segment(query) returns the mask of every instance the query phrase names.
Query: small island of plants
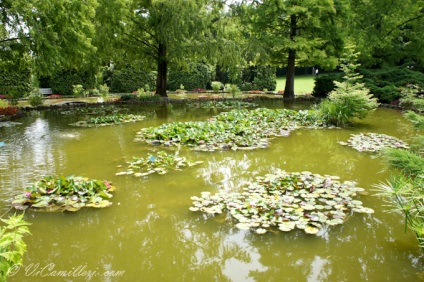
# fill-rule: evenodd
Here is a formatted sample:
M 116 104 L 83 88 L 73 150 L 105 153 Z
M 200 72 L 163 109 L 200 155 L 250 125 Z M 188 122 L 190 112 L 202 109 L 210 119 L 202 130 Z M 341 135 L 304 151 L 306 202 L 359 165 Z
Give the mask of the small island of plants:
M 235 220 L 237 229 L 253 230 L 259 234 L 276 231 L 275 227 L 284 232 L 299 229 L 308 234 L 316 234 L 327 229 L 327 227 L 342 224 L 347 217 L 353 213 L 373 213 L 373 210 L 362 206 L 362 202 L 353 198 L 359 193 L 364 192 L 363 188 L 356 187 L 354 182 L 348 181 L 340 182 L 339 177 L 326 175 L 313 174 L 309 172 L 297 172 L 289 173 L 278 169 L 274 174 L 268 174 L 262 177 L 257 177 L 256 181 L 252 183 L 241 193 L 221 191 L 213 195 L 209 192 L 202 192 L 200 197 L 196 196 L 191 197 L 194 205 L 189 209 L 196 212 L 200 211 L 209 215 L 220 214 L 226 211 Z
M 70 176 L 66 177 L 62 176 L 55 177 L 51 176 L 46 176 L 35 182 L 30 186 L 25 188 L 23 193 L 13 198 L 12 205 L 15 209 L 22 210 L 29 208 L 34 210 L 53 211 L 77 211 L 84 207 L 102 208 L 111 206 L 113 204 L 108 200 L 113 197 L 111 193 L 116 189 L 109 182 L 77 176 Z

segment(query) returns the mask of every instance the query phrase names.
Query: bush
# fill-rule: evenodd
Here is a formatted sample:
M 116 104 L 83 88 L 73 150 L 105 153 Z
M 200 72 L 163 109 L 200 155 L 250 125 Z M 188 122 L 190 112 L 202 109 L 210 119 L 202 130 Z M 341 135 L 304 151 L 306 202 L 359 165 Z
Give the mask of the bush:
M 391 67 L 380 69 L 375 70 L 371 69 L 360 69 L 359 71 L 364 77 L 365 85 L 369 88 L 371 93 L 375 95 L 379 100 L 380 102 L 384 102 L 389 103 L 400 98 L 400 94 L 401 88 L 406 86 L 409 84 L 413 84 L 419 86 L 420 88 L 424 88 L 424 74 L 420 72 L 412 70 L 408 68 L 400 66 L 402 67 Z
M 253 84 L 253 89 L 259 90 L 263 90 L 266 89 L 270 91 L 274 91 L 276 88 L 276 69 L 275 67 L 265 66 L 257 66 L 254 72 L 254 78 L 252 82 Z
M 363 77 L 355 72 L 355 71 L 359 65 L 356 62 L 358 54 L 354 52 L 354 47 L 350 45 L 346 47 L 345 54 L 346 58 L 341 58 L 340 63 L 341 67 L 345 75 L 342 82 L 334 81 L 336 88 L 329 94 L 328 98 L 319 105 L 318 116 L 325 122 L 337 125 L 338 126 L 343 126 L 355 118 L 361 119 L 366 117 L 369 113 L 377 108 L 378 104 L 376 98 L 373 98 L 364 84 L 357 82 Z
M 314 88 L 312 94 L 314 97 L 325 98 L 329 95 L 328 94 L 336 88 L 334 81 L 342 81 L 342 78 L 343 74 L 339 73 L 335 73 L 333 74 L 328 74 L 317 76 L 315 77 L 315 81 Z
M 205 64 L 198 63 L 196 64 L 191 64 L 188 71 L 182 70 L 181 69 L 177 70 L 170 70 L 168 78 L 168 84 L 167 86 L 168 90 L 174 91 L 180 89 L 180 85 L 184 85 L 185 90 L 192 90 L 198 88 L 205 89 L 210 83 L 212 79 L 212 68 Z
M 98 89 L 100 96 L 105 97 L 107 97 L 109 94 L 109 87 L 105 84 L 101 85 L 99 85 Z
M 42 94 L 40 93 L 38 89 L 34 89 L 28 97 L 28 101 L 31 106 L 34 107 L 41 106 L 43 103 L 44 102 Z
M 219 81 L 212 81 L 211 84 L 212 90 L 216 93 L 218 93 L 221 89 L 222 88 L 224 87 L 223 83 L 222 83 Z
M 155 89 L 155 84 L 156 78 L 154 73 L 149 73 L 142 70 L 138 70 L 128 67 L 124 69 L 117 69 L 112 71 L 110 77 L 106 79 L 107 84 L 111 93 L 130 93 L 140 88 L 151 89 Z

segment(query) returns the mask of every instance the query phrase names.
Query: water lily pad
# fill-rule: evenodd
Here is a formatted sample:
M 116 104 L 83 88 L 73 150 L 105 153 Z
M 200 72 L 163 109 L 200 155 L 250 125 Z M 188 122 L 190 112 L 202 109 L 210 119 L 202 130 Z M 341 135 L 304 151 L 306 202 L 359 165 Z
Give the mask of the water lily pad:
M 306 227 L 304 229 L 305 233 L 308 234 L 316 234 L 321 230 L 318 227 L 310 225 L 306 225 Z

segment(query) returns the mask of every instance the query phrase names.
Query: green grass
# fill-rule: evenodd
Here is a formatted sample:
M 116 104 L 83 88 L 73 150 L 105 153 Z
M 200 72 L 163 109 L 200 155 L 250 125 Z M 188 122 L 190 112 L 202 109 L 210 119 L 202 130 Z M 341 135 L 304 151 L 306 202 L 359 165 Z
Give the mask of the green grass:
M 295 84 L 294 88 L 296 96 L 297 95 L 302 95 L 306 93 L 312 93 L 315 81 L 313 75 L 298 75 L 296 76 L 295 77 Z M 277 81 L 276 91 L 284 90 L 285 86 L 285 77 L 277 77 L 276 81 Z

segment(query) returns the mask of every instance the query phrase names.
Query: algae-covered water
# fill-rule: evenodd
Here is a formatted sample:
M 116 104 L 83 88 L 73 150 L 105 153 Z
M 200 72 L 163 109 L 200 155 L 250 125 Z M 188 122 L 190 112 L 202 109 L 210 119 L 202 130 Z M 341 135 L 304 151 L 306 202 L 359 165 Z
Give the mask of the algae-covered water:
M 155 126 L 174 121 L 203 121 L 217 114 L 218 110 L 186 109 L 181 105 L 167 105 L 133 106 L 128 112 L 146 115 L 146 119 L 140 122 L 95 128 L 78 128 L 68 125 L 84 117 L 80 114 L 61 114 L 62 110 L 46 111 L 33 111 L 17 120 L 21 125 L 0 128 L 0 140 L 6 144 L 0 148 L 0 211 L 9 215 L 12 197 L 21 192 L 23 188 L 45 175 L 78 175 L 111 181 L 117 188 L 112 199 L 113 206 L 103 209 L 83 209 L 75 213 L 67 212 L 53 213 L 25 211 L 25 219 L 32 223 L 30 227 L 31 235 L 24 237 L 28 247 L 23 266 L 8 281 L 303 281 L 418 281 L 423 278 L 424 261 L 416 239 L 412 233 L 404 228 L 404 220 L 401 214 L 388 212 L 387 204 L 373 189 L 373 185 L 386 181 L 392 173 L 377 154 L 359 152 L 349 147 L 339 145 L 337 141 L 346 141 L 351 134 L 363 132 L 385 133 L 408 142 L 415 133 L 413 127 L 397 110 L 379 109 L 368 118 L 347 129 L 302 129 L 294 131 L 288 136 L 271 139 L 269 148 L 249 151 L 194 152 L 183 148 L 180 153 L 188 158 L 203 161 L 202 165 L 160 175 L 137 178 L 132 175 L 115 176 L 134 156 L 145 156 L 148 152 L 152 154 L 164 148 L 132 142 L 140 128 Z M 274 172 L 278 168 L 289 172 L 302 171 L 340 176 L 342 180 L 354 180 L 369 193 L 358 197 L 366 206 L 375 210 L 374 214 L 352 214 L 343 225 L 334 226 L 317 236 L 294 230 L 288 233 L 277 231 L 261 235 L 236 228 L 226 215 L 210 216 L 190 211 L 191 196 L 198 195 L 203 191 L 216 192 L 221 189 L 239 191 L 256 177 Z M 281 102 L 272 102 L 264 106 L 276 108 L 287 107 L 297 109 L 309 108 L 308 104 L 285 104 Z

